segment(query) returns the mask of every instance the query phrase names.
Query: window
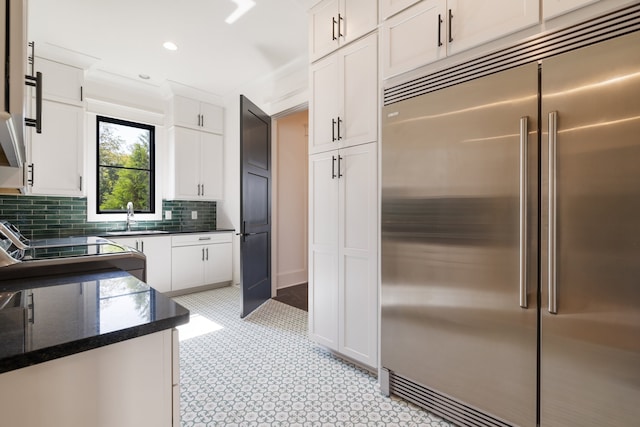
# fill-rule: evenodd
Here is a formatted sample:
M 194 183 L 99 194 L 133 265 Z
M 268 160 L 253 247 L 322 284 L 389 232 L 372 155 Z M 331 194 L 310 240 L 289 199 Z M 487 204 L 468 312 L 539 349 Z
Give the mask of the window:
M 155 171 L 154 164 L 155 130 L 153 126 L 101 116 L 97 116 L 97 191 L 96 210 L 98 214 L 126 212 L 127 203 L 132 201 L 135 213 L 155 213 Z

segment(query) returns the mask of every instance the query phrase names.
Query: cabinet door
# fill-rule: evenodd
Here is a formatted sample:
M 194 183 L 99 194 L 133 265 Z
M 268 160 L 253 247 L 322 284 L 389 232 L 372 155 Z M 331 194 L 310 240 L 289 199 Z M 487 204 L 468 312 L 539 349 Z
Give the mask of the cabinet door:
M 383 78 L 388 78 L 438 60 L 446 55 L 446 23 L 447 23 L 445 2 L 441 0 L 430 0 L 421 2 L 384 22 L 382 28 L 382 68 Z
M 141 251 L 145 254 L 147 262 L 146 269 L 146 283 L 154 289 L 160 292 L 167 292 L 171 291 L 171 258 L 172 252 L 170 236 L 158 236 L 156 237 L 147 237 L 139 239 Z
M 202 130 L 219 134 L 223 134 L 223 108 L 219 106 L 203 102 L 200 105 L 201 122 L 200 123 Z
M 222 200 L 223 196 L 223 165 L 224 161 L 223 154 L 223 139 L 221 135 L 213 134 L 203 132 L 200 134 L 201 142 L 201 170 L 200 191 L 201 199 L 208 200 Z
M 174 127 L 175 136 L 173 142 L 174 148 L 175 198 L 186 200 L 196 200 L 200 199 L 200 167 L 201 163 L 200 132 L 190 129 Z
M 395 14 L 416 3 L 421 0 L 379 0 L 380 18 L 384 20 Z
M 174 96 L 173 101 L 173 125 L 184 126 L 194 128 L 200 128 L 200 121 L 199 117 L 200 113 L 200 102 L 192 99 L 180 96 Z
M 195 246 L 172 247 L 171 265 L 172 291 L 180 290 L 203 285 L 204 284 L 203 269 L 205 253 L 203 244 Z
M 338 218 L 338 151 L 334 151 L 310 156 L 309 171 L 309 334 L 313 340 L 334 350 L 338 349 L 338 236 L 339 229 Z
M 204 284 L 213 284 L 223 282 L 227 282 L 232 280 L 232 243 L 219 243 L 205 246 Z
M 596 2 L 599 0 L 543 0 L 543 19 L 545 20 L 559 15 L 579 8 Z
M 343 17 L 340 27 L 340 35 L 341 33 L 340 43 L 343 44 L 349 43 L 375 29 L 378 23 L 378 6 L 376 1 L 368 0 L 341 0 L 341 11 L 339 17 Z
M 83 110 L 76 106 L 43 100 L 42 132 L 40 135 L 33 130 L 30 147 L 30 155 L 33 166 L 31 193 L 43 195 L 81 196 L 83 192 L 82 188 L 82 158 Z
M 539 0 L 514 0 L 506 2 L 502 0 L 487 0 L 483 1 L 471 0 L 447 0 L 448 7 L 452 14 L 450 33 L 452 40 L 448 46 L 448 54 L 454 54 L 489 41 L 539 23 Z
M 338 30 L 338 20 L 339 4 L 338 0 L 327 0 L 319 4 L 310 11 L 309 16 L 309 53 L 311 61 L 314 61 L 338 48 L 339 44 Z
M 82 105 L 82 86 L 84 73 L 82 69 L 37 57 L 35 61 L 35 70 L 43 73 L 44 84 L 43 85 L 43 98 L 50 100 L 78 105 Z M 35 91 L 31 92 L 35 95 Z
M 312 65 L 310 69 L 311 91 L 310 128 L 309 153 L 312 154 L 337 148 L 337 122 L 340 110 L 339 101 L 338 54 L 334 54 Z
M 340 177 L 339 242 L 339 320 L 340 328 L 339 351 L 344 354 L 371 367 L 377 367 L 378 337 L 377 234 L 378 225 L 377 180 L 377 144 L 370 143 L 340 151 Z
M 377 140 L 378 126 L 378 107 L 377 38 L 376 34 L 367 37 L 340 50 L 340 85 L 341 89 L 339 94 L 342 111 L 339 117 L 340 123 L 338 136 L 340 147 L 351 146 Z

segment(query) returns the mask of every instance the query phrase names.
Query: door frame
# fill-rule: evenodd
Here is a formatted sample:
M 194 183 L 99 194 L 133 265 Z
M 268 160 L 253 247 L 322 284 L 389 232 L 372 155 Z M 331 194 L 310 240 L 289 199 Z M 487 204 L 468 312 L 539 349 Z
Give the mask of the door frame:
M 272 124 L 271 128 L 272 136 L 271 152 L 272 182 L 271 225 L 271 232 L 272 236 L 271 243 L 271 250 L 272 292 L 272 297 L 277 296 L 278 285 L 277 281 L 278 273 L 278 252 L 277 248 L 278 242 L 278 221 L 279 217 L 278 206 L 279 195 L 278 190 L 279 171 L 278 156 L 279 141 L 278 138 L 278 120 L 282 119 L 290 115 L 309 110 L 309 102 L 304 102 L 293 107 L 272 115 Z M 308 235 L 308 222 L 306 231 Z

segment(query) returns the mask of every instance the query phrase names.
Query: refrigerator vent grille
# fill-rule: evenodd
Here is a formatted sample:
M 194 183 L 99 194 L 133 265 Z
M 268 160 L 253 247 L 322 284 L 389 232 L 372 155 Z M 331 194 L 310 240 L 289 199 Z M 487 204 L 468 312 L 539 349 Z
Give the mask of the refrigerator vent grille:
M 487 414 L 442 394 L 421 385 L 394 373 L 390 371 L 389 376 L 389 390 L 390 392 L 432 412 L 457 425 L 465 427 L 511 427 L 511 425 L 506 423 Z
M 467 81 L 563 53 L 599 42 L 640 30 L 640 3 L 564 29 L 552 32 L 489 54 L 424 76 L 389 88 L 384 90 L 384 106 L 388 105 L 461 83 Z

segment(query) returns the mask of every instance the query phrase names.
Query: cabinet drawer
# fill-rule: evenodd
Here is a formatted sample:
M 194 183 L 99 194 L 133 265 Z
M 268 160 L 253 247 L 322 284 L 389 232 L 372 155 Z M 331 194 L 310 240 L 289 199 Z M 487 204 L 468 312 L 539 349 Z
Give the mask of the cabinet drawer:
M 188 246 L 197 245 L 216 243 L 232 243 L 232 233 L 208 233 L 206 234 L 192 234 L 178 235 L 172 236 L 172 247 Z

